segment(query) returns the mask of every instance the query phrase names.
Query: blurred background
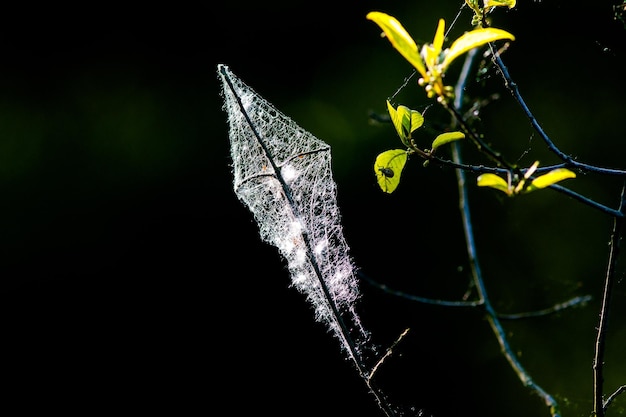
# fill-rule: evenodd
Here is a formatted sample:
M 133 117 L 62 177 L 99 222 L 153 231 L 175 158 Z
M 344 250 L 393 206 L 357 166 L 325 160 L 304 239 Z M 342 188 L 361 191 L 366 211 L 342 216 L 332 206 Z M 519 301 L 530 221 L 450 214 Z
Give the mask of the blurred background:
M 60 411 L 67 415 L 123 411 L 252 415 L 262 413 L 382 416 L 380 411 L 336 341 L 313 317 L 312 309 L 290 285 L 288 272 L 276 249 L 260 241 L 255 222 L 233 193 L 227 124 L 216 69 L 220 62 L 301 126 L 330 145 L 345 235 L 356 265 L 369 276 L 402 292 L 440 299 L 460 299 L 468 288 L 469 274 L 460 222 L 454 172 L 410 159 L 397 192 L 389 196 L 379 191 L 372 168 L 376 154 L 401 145 L 391 125 L 371 123 L 368 113 L 386 113 L 385 100 L 396 92 L 412 70 L 364 15 L 376 9 L 396 16 L 419 43 L 431 42 L 439 17 L 452 26 L 451 40 L 470 29 L 470 14 L 461 1 L 367 1 L 341 5 L 326 1 L 302 4 L 271 1 L 143 7 L 128 4 L 4 6 L 0 20 L 0 232 L 5 358 L 7 393 L 23 411 Z M 508 200 L 493 190 L 470 188 L 478 252 L 492 302 L 503 314 L 542 309 L 577 296 L 592 295 L 590 303 L 545 317 L 504 322 L 510 343 L 536 382 L 557 398 L 565 416 L 588 416 L 592 409 L 592 360 L 612 219 L 553 190 Z M 612 0 L 575 7 L 565 0 L 528 1 L 493 14 L 494 25 L 517 36 L 503 57 L 531 110 L 560 149 L 584 162 L 626 169 L 626 128 L 624 124 L 626 29 L 614 17 Z M 383 351 L 407 328 L 411 329 L 380 376 L 380 383 L 407 415 L 549 416 L 547 408 L 520 383 L 505 360 L 481 312 L 425 305 L 391 296 L 363 283 L 362 318 Z M 491 69 L 467 93 L 501 97 L 481 110 L 478 123 L 488 141 L 520 165 L 557 163 Z M 618 266 L 605 359 L 606 394 L 626 383 L 626 294 L 623 258 Z M 589 174 L 563 184 L 615 209 L 619 201 L 620 181 Z M 396 98 L 398 103 L 423 110 L 429 103 L 421 90 L 411 83 Z M 622 394 L 608 415 L 626 415 L 626 400 Z M 430 129 L 445 129 L 447 118 L 427 119 Z

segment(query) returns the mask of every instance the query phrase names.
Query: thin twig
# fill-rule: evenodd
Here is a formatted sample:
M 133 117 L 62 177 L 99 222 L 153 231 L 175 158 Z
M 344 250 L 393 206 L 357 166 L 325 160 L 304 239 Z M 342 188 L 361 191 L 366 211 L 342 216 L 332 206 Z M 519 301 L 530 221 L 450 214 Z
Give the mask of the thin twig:
M 401 334 L 387 350 L 385 354 L 380 359 L 376 364 L 371 371 L 368 379 L 368 383 L 370 383 L 379 367 L 385 360 L 393 354 L 393 350 L 399 343 L 408 333 L 410 329 L 406 328 Z
M 626 392 L 626 385 L 621 385 L 618 389 L 605 400 L 603 406 L 605 413 L 608 407 L 617 396 L 625 392 Z
M 582 203 L 613 217 L 622 217 L 625 215 L 618 210 L 609 207 L 595 201 L 563 186 L 558 184 L 551 184 L 548 188 L 552 189 L 568 196 Z M 425 154 L 427 159 L 440 165 L 464 170 L 465 171 L 475 173 L 496 173 L 500 174 L 512 172 L 508 169 L 496 167 L 488 167 L 481 165 L 470 165 L 462 163 L 457 160 L 445 160 L 429 154 Z M 538 168 L 537 173 L 546 171 L 545 169 L 539 170 Z M 520 169 L 519 172 L 523 174 L 525 170 Z M 533 179 L 532 175 L 529 179 Z
M 365 280 L 365 281 L 387 293 L 413 301 L 427 304 L 444 306 L 447 307 L 475 307 L 483 304 L 482 300 L 467 301 L 465 300 L 456 301 L 435 299 L 413 295 L 397 290 L 391 289 L 386 285 L 378 282 L 368 276 L 359 270 L 356 274 Z
M 512 164 L 505 160 L 501 153 L 494 150 L 477 134 L 469 127 L 458 110 L 460 103 L 458 105 L 456 99 L 454 106 L 447 105 L 444 101 L 444 106 L 451 114 L 453 118 L 458 124 L 474 144 L 478 150 L 482 152 L 495 162 L 500 166 L 505 167 L 510 171 L 518 172 L 520 169 L 515 168 Z
M 605 411 L 605 406 L 603 398 L 603 384 L 604 380 L 603 373 L 603 362 L 605 347 L 605 342 L 608 324 L 610 304 L 617 257 L 619 250 L 619 243 L 621 236 L 621 230 L 623 221 L 623 217 L 614 217 L 613 226 L 611 236 L 609 258 L 606 272 L 599 323 L 597 330 L 597 334 L 593 364 L 594 386 L 594 397 L 593 401 L 594 415 L 597 417 L 604 417 Z M 620 207 L 619 209 L 623 214 L 626 210 L 626 181 L 622 188 Z
M 508 314 L 498 313 L 498 318 L 505 320 L 512 320 L 536 317 L 545 316 L 574 306 L 583 305 L 590 301 L 593 297 L 589 295 L 581 296 L 575 297 L 567 301 L 560 303 L 556 304 L 551 307 L 535 311 L 524 312 L 520 313 Z
M 596 166 L 580 162 L 561 151 L 554 143 L 545 132 L 532 113 L 520 93 L 517 84 L 512 80 L 507 68 L 504 63 L 499 53 L 492 48 L 492 56 L 494 61 L 501 73 L 505 81 L 505 85 L 510 92 L 521 107 L 523 111 L 530 121 L 531 124 L 546 144 L 549 150 L 554 153 L 569 166 L 575 168 L 590 172 L 594 172 L 607 175 L 626 176 L 626 170 L 606 168 Z
M 623 211 L 610 208 L 573 191 L 558 184 L 553 184 L 548 187 L 569 196 L 589 206 L 616 218 L 621 218 L 625 215 Z
M 444 300 L 418 296 L 401 291 L 392 289 L 386 285 L 375 280 L 359 270 L 356 274 L 369 284 L 389 294 L 394 295 L 412 301 L 433 305 L 438 305 L 446 307 L 477 307 L 484 304 L 484 300 Z M 547 308 L 535 311 L 508 314 L 502 313 L 497 313 L 498 318 L 504 320 L 511 320 L 529 318 L 544 316 L 555 313 L 574 306 L 583 305 L 593 298 L 589 295 L 584 296 L 579 296 Z

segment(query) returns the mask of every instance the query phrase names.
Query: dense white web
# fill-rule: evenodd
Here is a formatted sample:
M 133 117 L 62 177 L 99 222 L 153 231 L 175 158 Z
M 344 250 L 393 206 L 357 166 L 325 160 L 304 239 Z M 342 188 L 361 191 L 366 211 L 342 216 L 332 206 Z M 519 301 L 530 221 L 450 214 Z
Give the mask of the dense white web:
M 218 73 L 222 81 L 224 106 L 228 119 L 235 193 L 254 215 L 262 239 L 277 247 L 288 264 L 292 285 L 305 295 L 314 308 L 316 319 L 327 324 L 351 354 L 359 352 L 368 334 L 361 326 L 355 307 L 359 292 L 354 266 L 348 253 L 349 249 L 343 235 L 336 198 L 336 185 L 332 177 L 330 146 L 303 129 L 260 96 L 233 74 L 226 65 L 218 65 Z M 350 333 L 357 345 L 350 348 L 345 330 Z

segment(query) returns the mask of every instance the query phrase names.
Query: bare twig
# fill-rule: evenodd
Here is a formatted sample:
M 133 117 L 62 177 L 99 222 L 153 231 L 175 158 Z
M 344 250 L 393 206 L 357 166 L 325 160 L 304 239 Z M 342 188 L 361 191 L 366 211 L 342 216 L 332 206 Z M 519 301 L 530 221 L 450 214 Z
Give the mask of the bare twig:
M 535 317 L 543 316 L 547 315 L 552 314 L 565 309 L 571 307 L 585 304 L 593 298 L 589 295 L 584 296 L 578 296 L 564 302 L 556 304 L 550 307 L 541 310 L 518 313 L 512 314 L 508 314 L 498 313 L 498 318 L 506 320 L 511 320 Z
M 379 360 L 370 372 L 367 383 L 370 384 L 376 372 L 381 364 L 389 357 L 393 354 L 393 350 L 399 343 L 408 333 L 410 329 L 406 328 L 401 334 L 387 350 L 385 354 Z
M 397 296 L 408 300 L 422 303 L 447 307 L 477 307 L 484 304 L 484 300 L 444 300 L 418 296 L 401 291 L 392 289 L 386 285 L 375 280 L 359 270 L 356 274 L 369 284 L 389 294 Z M 497 313 L 498 318 L 504 320 L 512 320 L 537 317 L 544 316 L 558 312 L 571 307 L 583 305 L 593 298 L 589 295 L 578 296 L 571 299 L 540 310 L 509 314 L 503 313 Z
M 625 392 L 626 392 L 626 385 L 621 385 L 619 388 L 604 401 L 603 406 L 605 413 L 608 407 L 617 396 Z
M 380 283 L 376 281 L 359 270 L 357 272 L 358 276 L 365 280 L 365 281 L 387 293 L 413 301 L 415 301 L 426 304 L 438 305 L 448 307 L 475 307 L 483 304 L 483 300 L 474 300 L 470 301 L 464 300 L 443 300 L 417 296 L 389 288 L 387 285 Z
M 615 217 L 613 223 L 613 227 L 611 235 L 609 257 L 605 279 L 603 295 L 595 347 L 595 353 L 593 363 L 594 387 L 593 413 L 597 417 L 604 417 L 605 413 L 605 404 L 603 398 L 603 362 L 605 347 L 605 342 L 608 325 L 610 303 L 615 269 L 619 247 L 619 241 L 621 237 L 621 229 L 623 221 L 623 217 Z M 621 192 L 620 213 L 626 211 L 626 181 Z
M 626 170 L 606 168 L 596 166 L 580 162 L 561 151 L 554 143 L 545 132 L 532 113 L 520 93 L 517 84 L 512 80 L 507 68 L 504 63 L 499 53 L 492 48 L 492 56 L 505 81 L 505 84 L 520 106 L 534 128 L 546 144 L 549 150 L 555 154 L 570 167 L 580 169 L 589 172 L 593 172 L 607 175 L 626 176 Z
M 467 196 L 467 188 L 465 178 L 465 172 L 461 169 L 456 169 L 457 181 L 459 192 L 459 202 L 466 241 L 466 246 L 473 277 L 480 299 L 483 300 L 487 319 L 497 339 L 503 354 L 525 387 L 538 394 L 549 408 L 552 417 L 560 417 L 559 405 L 552 396 L 537 384 L 533 380 L 518 360 L 509 344 L 497 315 L 489 299 L 483 279 L 476 252 L 472 224 Z M 460 76 L 456 86 L 455 105 L 458 109 L 462 101 L 463 89 L 473 60 L 477 52 L 476 48 L 468 53 Z M 461 163 L 460 148 L 459 142 L 454 142 L 452 145 L 453 161 Z

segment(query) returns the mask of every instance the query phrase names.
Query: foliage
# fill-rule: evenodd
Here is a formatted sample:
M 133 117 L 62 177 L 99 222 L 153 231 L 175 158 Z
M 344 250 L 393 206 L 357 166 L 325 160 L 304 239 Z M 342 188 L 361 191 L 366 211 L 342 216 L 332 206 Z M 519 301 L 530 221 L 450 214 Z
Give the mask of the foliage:
M 461 102 L 458 95 L 466 81 L 467 73 L 461 74 L 456 88 L 445 83 L 444 78 L 451 63 L 462 55 L 486 45 L 490 48 L 495 63 L 504 76 L 507 85 L 531 120 L 535 120 L 509 76 L 500 55 L 493 46 L 495 42 L 505 40 L 512 41 L 516 38 L 506 31 L 489 27 L 487 16 L 498 6 L 515 7 L 515 1 L 485 0 L 482 6 L 475 0 L 466 0 L 466 4 L 474 11 L 471 24 L 477 28 L 461 35 L 449 48 L 443 49 L 445 21 L 440 18 L 433 43 L 422 45 L 421 51 L 399 21 L 392 16 L 381 12 L 370 12 L 367 17 L 379 26 L 391 44 L 415 69 L 421 76 L 418 81 L 419 86 L 423 87 L 428 98 L 435 98 L 440 105 L 449 111 L 455 126 L 461 126 L 463 130 L 440 134 L 429 149 L 419 149 L 412 137 L 413 132 L 424 123 L 423 115 L 400 104 L 395 110 L 388 100 L 387 105 L 391 120 L 403 144 L 408 147 L 407 154 L 417 154 L 425 159 L 425 166 L 432 161 L 444 165 L 456 166 L 459 174 L 459 185 L 470 258 L 471 262 L 477 262 L 473 257 L 473 239 L 465 193 L 464 171 L 480 172 L 476 180 L 479 187 L 489 187 L 502 192 L 511 197 L 546 188 L 556 188 L 558 183 L 564 180 L 576 178 L 576 173 L 569 168 L 576 168 L 582 171 L 594 171 L 626 178 L 626 171 L 609 169 L 576 162 L 558 150 L 536 121 L 535 127 L 551 150 L 560 155 L 564 162 L 562 166 L 548 167 L 543 174 L 538 175 L 539 160 L 524 170 L 507 162 L 499 153 L 488 146 L 480 134 L 470 128 L 459 109 Z M 491 307 L 481 275 L 477 266 L 474 273 L 475 285 L 479 289 L 480 301 L 485 305 L 487 316 L 500 343 L 504 354 L 521 381 L 530 389 L 543 398 L 552 417 L 560 416 L 560 408 L 555 397 L 536 384 L 530 382 L 531 378 L 509 346 L 495 310 Z M 604 416 L 611 401 L 605 402 L 601 360 L 604 350 L 605 318 L 609 308 L 607 294 L 610 294 L 614 271 L 614 261 L 610 261 L 607 270 L 604 303 L 601 310 L 594 361 L 594 386 L 593 415 Z M 391 165 L 401 150 L 383 152 L 376 160 L 375 167 L 379 185 L 384 192 L 391 193 L 396 189 L 399 179 Z M 624 180 L 619 210 L 612 210 L 573 192 L 579 200 L 611 214 L 614 218 L 610 259 L 614 258 L 621 227 L 621 222 L 626 212 L 625 192 L 626 184 Z M 460 149 L 456 141 L 467 135 L 480 153 L 484 153 L 495 165 L 489 169 L 482 165 L 461 164 Z M 434 149 L 449 143 L 455 146 L 452 161 L 433 157 Z M 608 397 L 611 400 L 626 390 L 623 385 Z M 472 58 L 468 55 L 467 62 L 471 63 Z M 403 160 L 398 173 L 405 164 Z M 620 15 L 616 8 L 616 19 Z M 506 179 L 499 175 L 503 173 Z
M 514 36 L 503 30 L 491 28 L 477 28 L 464 34 L 453 42 L 450 48 L 443 50 L 445 21 L 440 18 L 433 44 L 423 44 L 420 54 L 417 45 L 398 20 L 392 16 L 381 12 L 369 12 L 367 18 L 379 25 L 384 34 L 405 59 L 411 63 L 422 77 L 418 81 L 419 85 L 424 87 L 429 98 L 436 97 L 439 103 L 445 104 L 454 97 L 453 87 L 444 85 L 444 78 L 446 71 L 454 60 L 469 51 L 494 41 L 506 39 L 515 40 Z M 568 178 L 574 178 L 575 174 L 567 168 L 559 168 L 532 180 L 530 186 L 525 187 L 525 182 L 536 169 L 536 165 L 527 171 L 523 178 L 514 188 L 510 180 L 506 182 L 495 174 L 487 173 L 478 178 L 478 185 L 490 187 L 500 190 L 509 195 L 532 191 L 546 187 Z M 423 124 L 424 118 L 419 112 L 402 105 L 395 110 L 388 100 L 387 107 L 392 121 L 403 144 L 408 147 L 410 152 L 417 152 L 427 155 L 429 151 L 419 151 L 412 139 L 412 133 Z M 439 135 L 433 142 L 430 153 L 441 146 L 464 137 L 464 132 L 449 132 Z M 482 9 L 478 8 L 476 2 L 467 0 L 471 8 L 479 14 L 483 14 L 485 9 L 492 9 L 497 6 L 514 7 L 515 1 L 491 1 Z M 381 178 L 377 171 L 379 185 L 383 191 L 390 193 L 396 188 L 399 178 L 394 178 L 392 188 L 386 184 L 391 181 Z

